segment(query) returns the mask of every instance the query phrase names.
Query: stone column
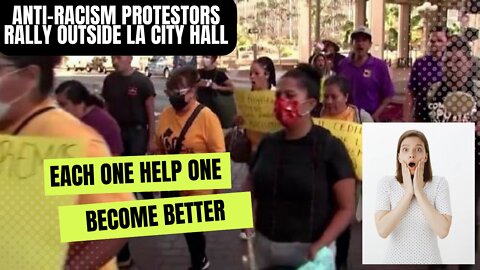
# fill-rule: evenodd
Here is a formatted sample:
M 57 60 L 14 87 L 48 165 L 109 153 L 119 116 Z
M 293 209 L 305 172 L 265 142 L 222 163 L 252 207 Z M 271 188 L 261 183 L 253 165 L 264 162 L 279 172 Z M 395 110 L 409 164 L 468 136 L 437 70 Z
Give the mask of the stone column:
M 366 0 L 356 0 L 355 3 L 355 28 L 366 24 Z
M 449 5 L 447 1 L 437 1 L 436 4 L 438 7 L 433 17 L 434 18 L 433 23 L 433 25 L 442 26 L 447 26 L 447 18 Z
M 409 44 L 410 36 L 409 38 L 410 28 L 410 12 L 411 8 L 410 5 L 406 4 L 402 4 L 400 5 L 399 16 L 399 25 L 398 48 L 398 58 L 403 59 L 407 59 L 409 56 Z
M 310 20 L 310 16 L 298 16 L 298 39 L 299 61 L 302 62 L 307 62 L 310 55 L 311 43 L 311 33 Z M 310 14 L 309 11 L 308 2 L 311 0 L 298 0 L 298 14 Z
M 385 24 L 385 10 L 386 0 L 371 0 L 371 21 L 370 25 L 372 34 L 372 43 L 371 54 L 376 57 L 383 59 L 384 53 L 384 46 Z
M 471 20 L 475 22 L 472 26 L 478 29 L 480 28 L 480 14 L 475 14 L 473 15 L 474 19 L 475 20 Z M 474 48 L 473 46 L 474 54 L 476 56 L 480 55 L 480 40 L 478 40 L 474 42 Z

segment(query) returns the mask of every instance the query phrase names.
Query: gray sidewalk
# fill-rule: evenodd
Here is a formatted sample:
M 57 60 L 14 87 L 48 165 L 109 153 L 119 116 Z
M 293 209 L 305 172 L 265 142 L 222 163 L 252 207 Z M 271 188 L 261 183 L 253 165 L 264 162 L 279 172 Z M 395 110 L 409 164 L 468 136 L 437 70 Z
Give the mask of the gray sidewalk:
M 189 266 L 189 255 L 187 246 L 183 235 L 170 235 L 166 236 L 147 237 L 131 239 L 130 243 L 132 256 L 136 264 L 129 269 L 131 270 L 187 270 Z M 250 269 L 247 262 L 243 260 L 247 253 L 247 248 L 246 241 L 240 239 L 238 230 L 211 232 L 206 234 L 207 238 L 207 254 L 211 262 L 211 266 L 210 270 L 245 270 Z M 362 228 L 361 223 L 355 223 L 352 227 L 352 235 L 350 246 L 348 261 L 349 270 L 393 270 L 397 269 L 408 270 L 428 270 L 426 266 L 401 266 L 366 265 L 362 265 Z M 245 165 L 232 162 L 232 192 L 240 191 L 240 187 L 246 176 L 247 171 Z M 446 270 L 450 270 L 459 269 L 454 266 L 449 266 Z M 480 259 L 477 252 L 476 257 L 477 263 Z M 480 269 L 477 265 L 475 269 Z
M 130 248 L 132 257 L 135 262 L 134 266 L 129 269 L 134 270 L 186 270 L 190 265 L 190 259 L 187 246 L 183 234 L 174 235 L 136 238 L 130 240 Z M 230 269 L 234 270 L 249 269 L 243 261 L 243 256 L 247 251 L 246 242 L 239 238 L 240 230 L 232 230 L 230 231 L 223 231 L 206 233 L 207 239 L 207 255 L 211 263 L 211 270 Z M 240 191 L 242 182 L 246 177 L 246 165 L 232 162 L 232 192 Z

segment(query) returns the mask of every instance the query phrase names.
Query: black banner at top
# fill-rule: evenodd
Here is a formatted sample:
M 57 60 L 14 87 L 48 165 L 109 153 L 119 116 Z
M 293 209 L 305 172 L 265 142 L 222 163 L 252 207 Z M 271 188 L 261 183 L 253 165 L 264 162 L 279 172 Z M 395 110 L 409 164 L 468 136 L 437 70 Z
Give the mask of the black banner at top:
M 0 52 L 9 55 L 23 55 L 27 53 L 33 55 L 118 55 L 122 54 L 137 55 L 226 55 L 233 51 L 236 46 L 237 34 L 237 15 L 236 4 L 230 0 L 174 0 L 153 1 L 139 0 L 133 1 L 105 0 L 100 2 L 90 0 L 72 3 L 56 0 L 31 1 L 17 0 L 13 2 L 3 4 L 0 18 L 2 29 Z

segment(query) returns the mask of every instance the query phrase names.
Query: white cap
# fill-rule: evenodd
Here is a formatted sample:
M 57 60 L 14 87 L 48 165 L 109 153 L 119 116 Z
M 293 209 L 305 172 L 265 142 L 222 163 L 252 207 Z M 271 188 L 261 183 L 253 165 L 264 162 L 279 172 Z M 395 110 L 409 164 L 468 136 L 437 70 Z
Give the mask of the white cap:
M 353 39 L 354 36 L 358 34 L 364 34 L 370 36 L 371 39 L 372 35 L 370 29 L 365 26 L 360 26 L 358 27 L 351 33 L 350 37 Z

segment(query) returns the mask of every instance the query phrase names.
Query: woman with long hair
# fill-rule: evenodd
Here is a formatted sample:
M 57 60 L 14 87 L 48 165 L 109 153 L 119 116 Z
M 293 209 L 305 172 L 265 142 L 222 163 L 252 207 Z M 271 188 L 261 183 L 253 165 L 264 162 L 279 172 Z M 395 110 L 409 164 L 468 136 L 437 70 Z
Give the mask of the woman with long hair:
M 399 138 L 396 151 L 396 175 L 385 177 L 378 183 L 375 221 L 378 233 L 383 238 L 389 237 L 389 242 L 385 257 L 385 263 L 392 264 L 442 264 L 437 237 L 444 238 L 448 235 L 452 220 L 448 182 L 442 177 L 433 175 L 429 145 L 426 137 L 421 131 L 410 130 L 403 133 Z

